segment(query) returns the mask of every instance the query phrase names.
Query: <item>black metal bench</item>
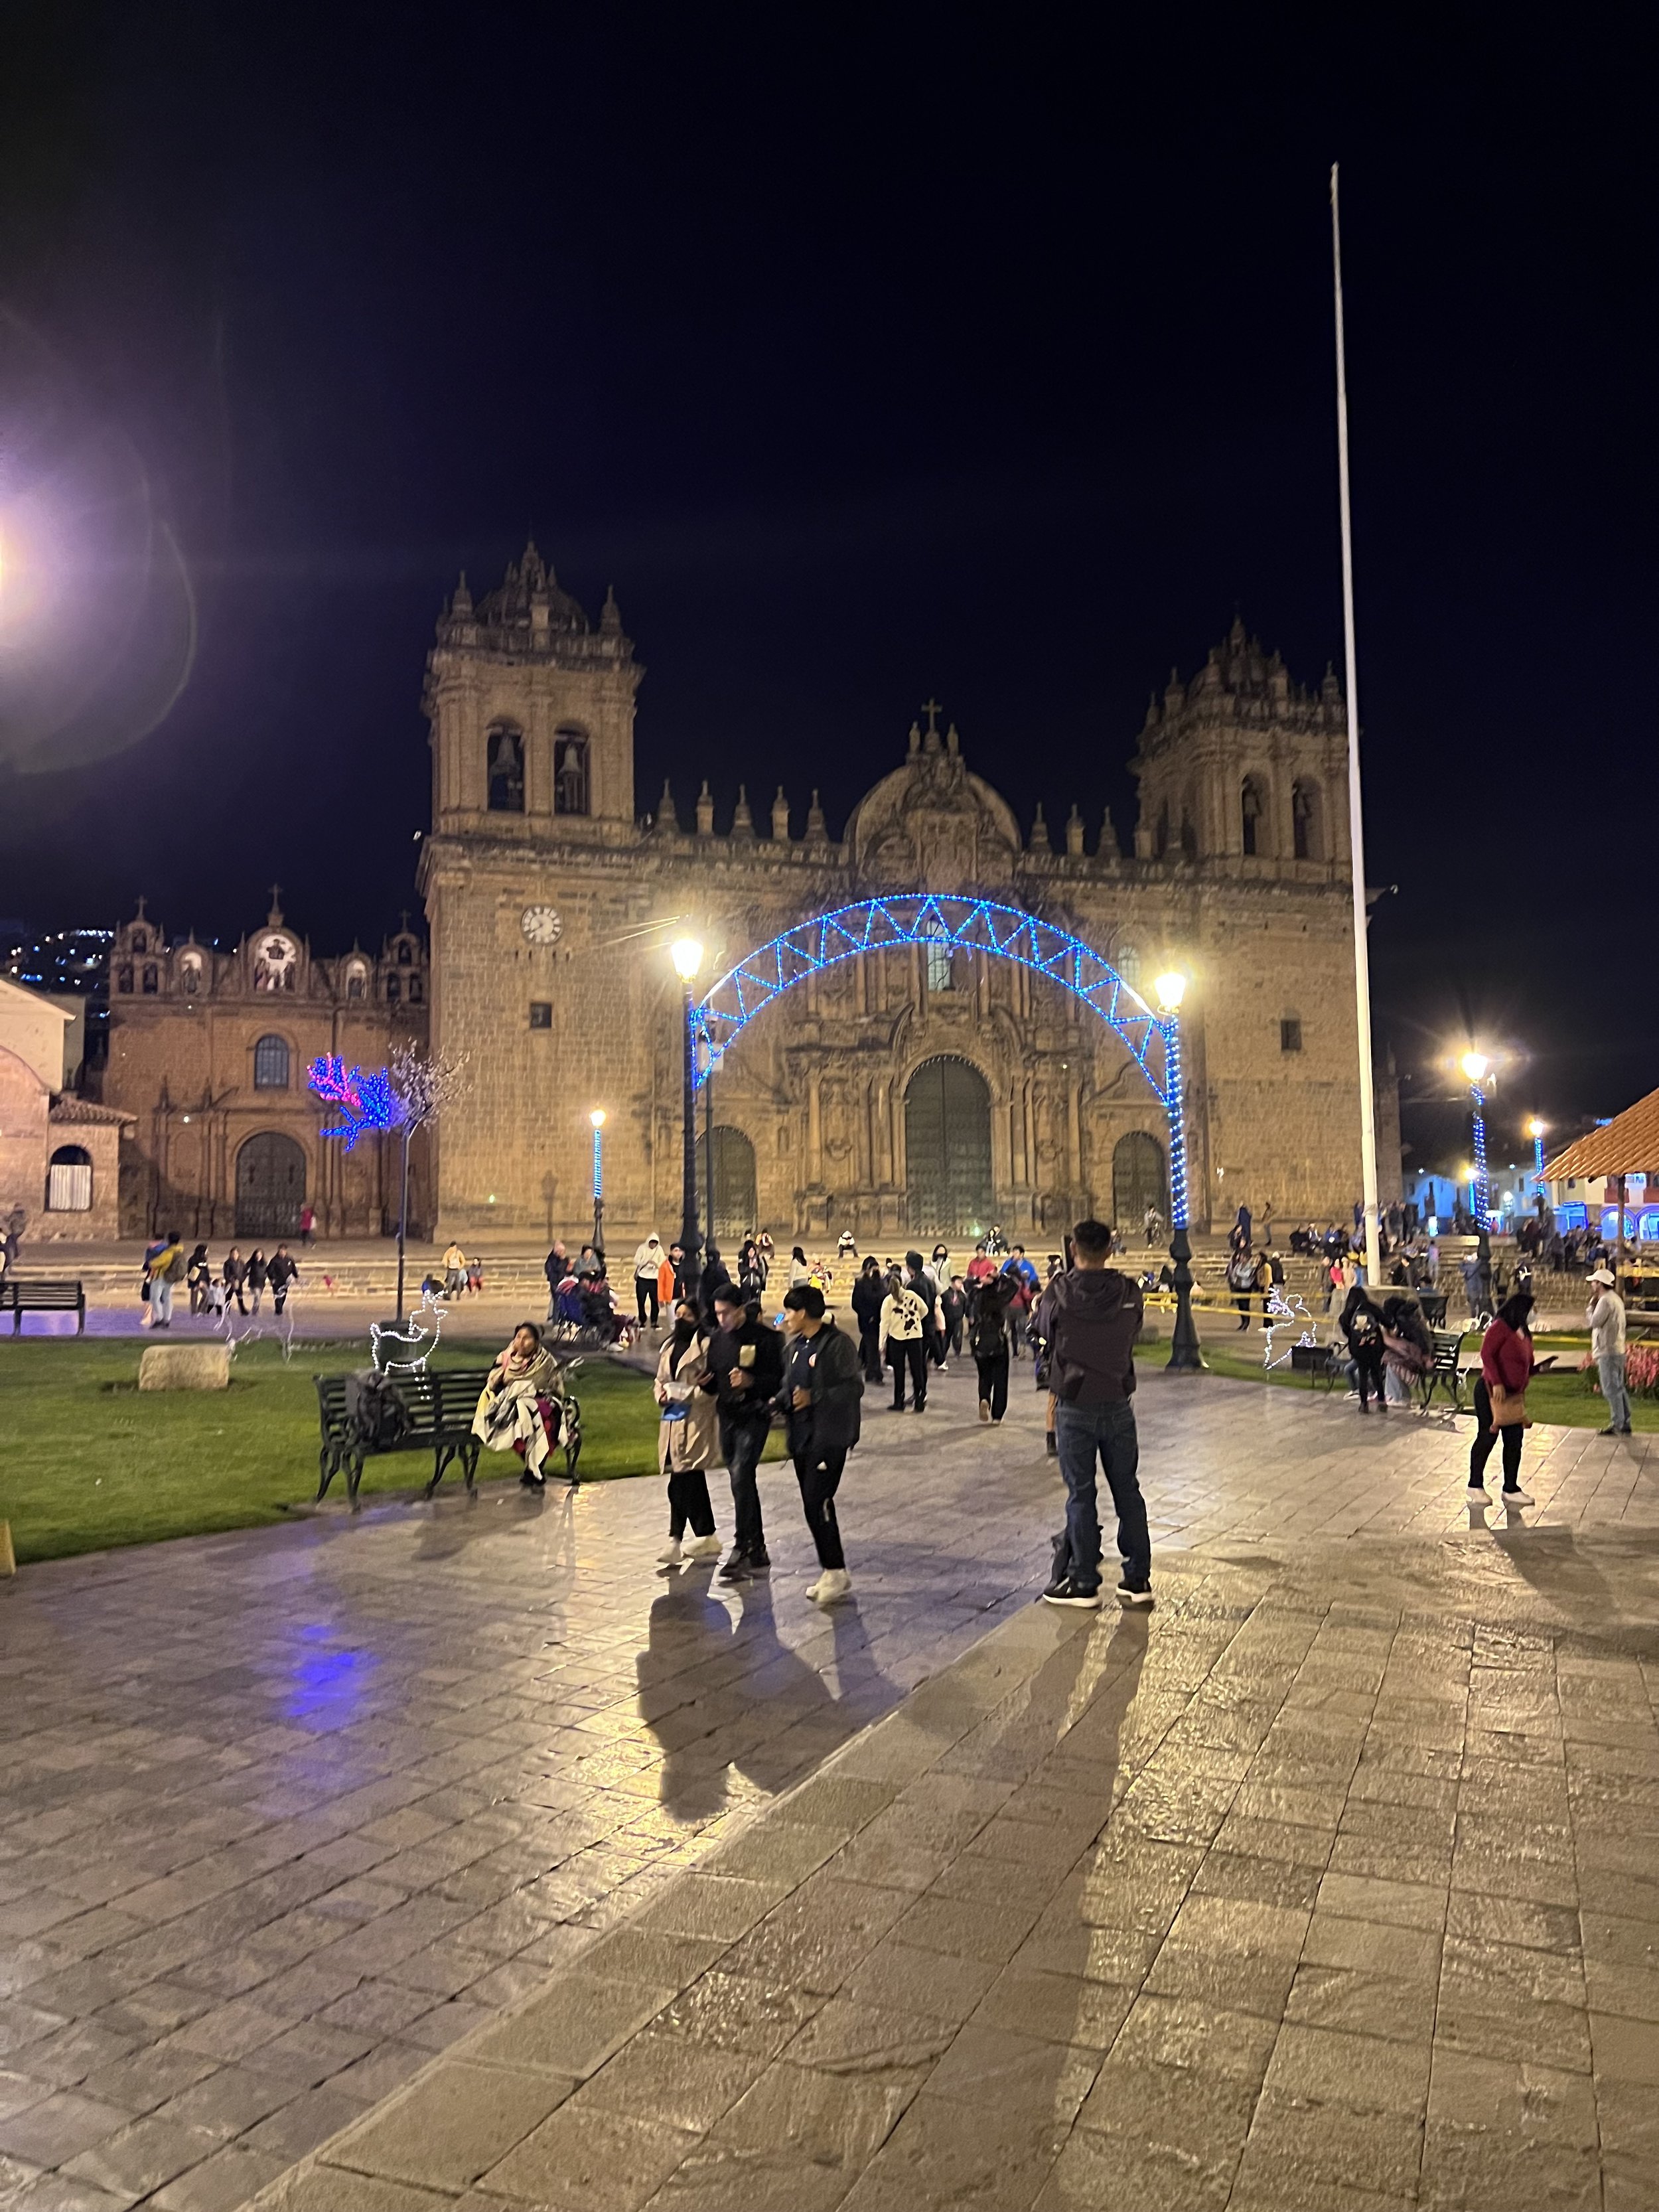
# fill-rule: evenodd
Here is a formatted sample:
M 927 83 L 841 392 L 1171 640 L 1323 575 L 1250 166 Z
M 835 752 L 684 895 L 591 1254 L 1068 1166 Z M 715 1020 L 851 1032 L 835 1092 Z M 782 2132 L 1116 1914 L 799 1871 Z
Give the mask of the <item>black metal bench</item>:
M 1310 1345 L 1297 1344 L 1291 1347 L 1290 1364 L 1293 1373 L 1306 1372 L 1310 1376 L 1311 1388 L 1322 1383 L 1328 1389 L 1333 1389 L 1340 1378 L 1346 1358 L 1346 1348 L 1339 1345 Z
M 24 1312 L 75 1311 L 77 1316 L 77 1334 L 84 1334 L 86 1309 L 85 1285 L 78 1279 L 33 1279 L 9 1277 L 0 1279 L 0 1314 L 9 1310 L 13 1316 L 13 1334 L 19 1334 Z
M 477 1401 L 488 1380 L 489 1369 L 446 1369 L 392 1377 L 408 1415 L 408 1428 L 396 1442 L 381 1447 L 367 1444 L 346 1417 L 347 1376 L 316 1375 L 321 1428 L 318 1500 L 325 1496 L 335 1474 L 344 1472 L 349 1500 L 356 1504 L 365 1458 L 392 1452 L 432 1449 L 434 1466 L 424 1495 L 432 1496 L 451 1461 L 460 1460 L 466 1490 L 473 1489 L 480 1443 L 471 1432 Z
M 1451 1400 L 1453 1412 L 1461 1411 L 1462 1370 L 1460 1364 L 1461 1348 L 1467 1331 L 1435 1329 L 1432 1333 L 1434 1351 L 1432 1364 L 1417 1385 L 1419 1410 L 1427 1413 L 1436 1389 L 1443 1386 Z

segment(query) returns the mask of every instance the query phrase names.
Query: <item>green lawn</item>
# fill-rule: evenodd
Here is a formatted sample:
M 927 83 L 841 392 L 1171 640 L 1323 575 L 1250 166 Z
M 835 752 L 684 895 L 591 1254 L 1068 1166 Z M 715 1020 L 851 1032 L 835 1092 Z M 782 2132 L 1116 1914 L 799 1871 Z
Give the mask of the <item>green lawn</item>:
M 344 1341 L 298 1347 L 287 1364 L 276 1343 L 260 1340 L 238 1351 L 228 1392 L 137 1392 L 139 1341 L 0 1338 L 0 1520 L 9 1520 L 19 1563 L 137 1542 L 269 1523 L 313 1498 L 317 1483 L 318 1407 L 312 1377 L 362 1359 L 360 1347 Z M 583 1479 L 654 1474 L 658 1417 L 647 1380 L 624 1368 L 592 1360 L 576 1378 L 584 1414 Z M 362 1484 L 364 1493 L 416 1490 L 430 1474 L 430 1455 L 410 1451 L 368 1461 Z M 494 1342 L 444 1344 L 435 1365 L 483 1366 L 501 1347 Z M 480 1476 L 508 1470 L 507 1459 L 483 1454 Z
M 1588 1336 L 1540 1334 L 1536 1341 L 1540 1357 L 1556 1353 L 1560 1371 L 1538 1376 L 1528 1389 L 1527 1404 L 1535 1423 L 1600 1430 L 1607 1423 L 1604 1401 L 1590 1386 L 1594 1375 L 1577 1372 L 1577 1364 L 1588 1349 Z M 1237 1332 L 1226 1325 L 1207 1334 L 1200 1322 L 1206 1370 L 1230 1377 L 1309 1390 L 1308 1377 L 1292 1375 L 1288 1364 L 1263 1372 L 1258 1334 L 1253 1340 L 1258 1347 L 1253 1356 L 1238 1353 L 1229 1341 Z M 1632 1398 L 1632 1426 L 1638 1432 L 1659 1431 L 1659 1405 L 1650 1400 Z M 1136 1355 L 1146 1366 L 1161 1368 L 1167 1364 L 1168 1345 L 1154 1343 L 1139 1347 Z M 1443 1392 L 1436 1396 L 1437 1408 L 1447 1404 Z

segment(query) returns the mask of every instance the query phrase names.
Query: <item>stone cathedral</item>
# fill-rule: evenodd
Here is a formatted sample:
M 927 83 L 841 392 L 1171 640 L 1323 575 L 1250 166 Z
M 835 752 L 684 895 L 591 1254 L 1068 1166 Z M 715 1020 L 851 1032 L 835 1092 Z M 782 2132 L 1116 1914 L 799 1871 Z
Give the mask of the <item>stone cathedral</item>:
M 693 935 L 707 947 L 699 989 L 781 934 L 836 908 L 918 891 L 989 898 L 1070 932 L 1150 999 L 1154 975 L 1176 966 L 1190 978 L 1182 1014 L 1193 1224 L 1229 1220 L 1240 1200 L 1287 1217 L 1346 1218 L 1360 1184 L 1344 705 L 1334 675 L 1310 691 L 1237 623 L 1195 675 L 1152 700 L 1133 761 L 1139 816 L 1126 854 L 1109 816 L 1094 836 L 1074 808 L 1055 838 L 1037 809 L 1029 824 L 970 763 L 974 747 L 931 702 L 895 747 L 895 763 L 833 836 L 813 793 L 778 791 L 757 811 L 741 786 L 729 806 L 703 783 L 687 822 L 670 790 L 643 808 L 635 794 L 634 717 L 642 674 L 613 595 L 592 623 L 532 547 L 475 604 L 463 580 L 440 620 L 425 678 L 434 790 L 419 881 L 428 921 L 432 1044 L 467 1060 L 469 1097 L 441 1127 L 435 1164 L 441 1234 L 579 1228 L 591 1205 L 591 1109 L 603 1107 L 605 1207 L 611 1242 L 679 1226 L 684 1003 L 668 945 Z M 1085 1210 L 1137 1227 L 1149 1203 L 1167 1213 L 1167 1127 L 1161 1103 L 1116 1034 L 1066 984 L 993 952 L 919 940 L 856 953 L 782 991 L 729 1045 L 697 1109 L 705 1190 L 712 1164 L 714 1232 L 724 1245 L 753 1225 L 821 1241 L 850 1227 L 862 1245 L 966 1237 L 990 1225 L 1050 1244 Z M 1378 1086 L 1384 1181 L 1398 1174 L 1397 1109 Z

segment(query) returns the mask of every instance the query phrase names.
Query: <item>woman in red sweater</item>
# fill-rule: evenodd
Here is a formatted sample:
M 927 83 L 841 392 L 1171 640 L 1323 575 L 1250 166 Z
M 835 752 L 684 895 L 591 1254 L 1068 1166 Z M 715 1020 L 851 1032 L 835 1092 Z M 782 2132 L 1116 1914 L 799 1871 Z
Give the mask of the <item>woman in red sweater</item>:
M 1468 1489 L 1470 1502 L 1484 1504 L 1487 1498 L 1483 1472 L 1498 1437 L 1502 1435 L 1502 1503 L 1511 1507 L 1533 1504 L 1532 1497 L 1519 1486 L 1519 1468 L 1525 1431 L 1519 1423 L 1496 1429 L 1492 1421 L 1492 1389 L 1496 1386 L 1512 1395 L 1523 1392 L 1530 1377 L 1540 1364 L 1534 1358 L 1528 1322 L 1534 1302 L 1530 1293 L 1517 1292 L 1504 1302 L 1482 1337 L 1481 1371 L 1474 1390 L 1478 1432 L 1471 1450 Z

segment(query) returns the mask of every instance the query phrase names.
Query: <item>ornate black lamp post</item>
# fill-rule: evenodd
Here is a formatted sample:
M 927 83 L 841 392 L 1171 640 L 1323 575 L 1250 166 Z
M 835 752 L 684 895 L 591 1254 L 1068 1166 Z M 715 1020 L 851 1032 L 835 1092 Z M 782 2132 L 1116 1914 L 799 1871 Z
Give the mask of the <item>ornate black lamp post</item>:
M 702 1279 L 702 1240 L 699 1233 L 696 1146 L 696 1041 L 695 983 L 703 959 L 703 945 L 696 939 L 681 939 L 671 947 L 671 957 L 684 988 L 683 1139 L 683 1205 L 681 1232 L 683 1296 L 694 1304 L 700 1304 Z
M 592 1195 L 593 1224 L 592 1244 L 595 1256 L 604 1262 L 603 1216 L 604 1212 L 602 1132 L 607 1116 L 605 1109 L 596 1107 L 588 1115 L 592 1132 Z
M 1164 1046 L 1164 1099 L 1169 1128 L 1172 1236 L 1170 1246 L 1176 1314 L 1168 1366 L 1170 1370 L 1197 1370 L 1202 1368 L 1201 1351 L 1190 1304 L 1194 1279 L 1190 1266 L 1182 1070 L 1181 1056 L 1179 1011 L 1186 986 L 1186 977 L 1173 969 L 1156 979 Z

